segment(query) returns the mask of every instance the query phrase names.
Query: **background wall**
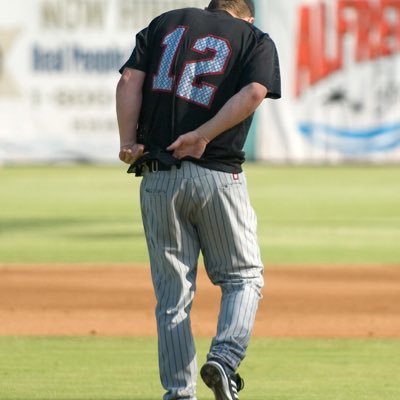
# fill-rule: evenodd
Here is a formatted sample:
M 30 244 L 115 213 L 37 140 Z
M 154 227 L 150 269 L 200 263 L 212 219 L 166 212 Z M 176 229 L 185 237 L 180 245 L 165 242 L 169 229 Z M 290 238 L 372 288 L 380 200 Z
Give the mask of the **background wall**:
M 269 33 L 278 46 L 282 67 L 283 99 L 279 101 L 265 101 L 257 115 L 247 146 L 248 158 L 282 163 L 339 162 L 346 161 L 399 162 L 400 156 L 400 0 L 325 0 L 283 0 L 279 1 L 257 0 L 257 25 Z M 205 7 L 209 0 L 15 0 L 11 2 L 0 0 L 1 7 L 0 22 L 0 163 L 18 163 L 74 161 L 115 162 L 118 144 L 114 102 L 115 85 L 119 77 L 117 70 L 129 55 L 134 45 L 135 34 L 155 16 L 168 9 L 186 6 Z
M 282 71 L 283 97 L 280 102 L 264 102 L 258 117 L 256 155 L 258 159 L 282 162 L 336 162 L 349 161 L 394 162 L 400 160 L 400 0 L 290 0 L 284 1 L 258 0 L 258 25 L 271 34 L 279 50 Z

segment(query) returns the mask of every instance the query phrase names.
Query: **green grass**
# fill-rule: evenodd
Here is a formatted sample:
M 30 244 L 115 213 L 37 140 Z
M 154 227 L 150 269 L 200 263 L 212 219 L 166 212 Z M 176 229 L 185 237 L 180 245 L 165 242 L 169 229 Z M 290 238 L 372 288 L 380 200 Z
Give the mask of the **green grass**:
M 264 258 L 267 262 L 278 263 L 314 263 L 343 264 L 380 263 L 400 264 L 400 184 L 400 167 L 363 167 L 269 168 L 254 166 L 249 169 L 249 182 L 252 200 L 258 215 L 259 225 L 259 238 Z
M 7 400 L 158 400 L 163 396 L 158 376 L 155 339 L 101 338 L 4 338 L 0 339 L 0 399 Z M 390 340 L 322 340 L 258 339 L 251 343 L 248 356 L 239 370 L 247 383 L 240 400 L 398 400 L 400 395 L 398 380 L 400 369 L 398 358 L 400 351 L 400 341 Z M 199 363 L 204 361 L 209 342 L 203 339 L 197 342 Z M 214 399 L 210 392 L 199 380 L 198 387 L 198 399 L 203 400 Z
M 400 258 L 400 169 L 396 167 L 273 167 L 247 163 L 246 169 L 252 201 L 259 219 L 259 238 L 263 259 L 266 263 L 329 264 L 371 263 L 399 264 Z M 77 262 L 111 263 L 116 262 L 148 262 L 139 208 L 139 180 L 125 174 L 125 167 L 121 166 L 5 167 L 0 170 L 0 262 L 30 262 L 34 263 Z

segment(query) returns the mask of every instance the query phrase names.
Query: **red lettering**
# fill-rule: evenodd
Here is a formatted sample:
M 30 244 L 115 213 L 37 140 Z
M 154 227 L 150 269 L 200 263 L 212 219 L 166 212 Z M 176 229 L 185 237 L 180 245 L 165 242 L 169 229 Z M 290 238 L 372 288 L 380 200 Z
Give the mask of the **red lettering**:
M 300 20 L 298 36 L 299 40 L 297 58 L 297 71 L 295 87 L 295 93 L 298 97 L 304 89 L 309 86 L 314 84 L 339 68 L 341 64 L 340 57 L 329 59 L 326 50 L 326 39 L 325 35 L 326 29 L 326 6 L 322 3 L 314 8 L 304 6 L 300 8 Z
M 338 2 L 339 39 L 339 42 L 343 43 L 345 34 L 354 35 L 355 39 L 354 59 L 359 62 L 375 58 L 380 55 L 379 40 L 379 30 L 380 12 L 379 8 L 372 7 L 368 0 L 342 0 Z M 350 14 L 355 17 L 349 20 Z
M 400 51 L 400 0 L 381 0 L 381 4 L 382 14 L 380 29 L 381 39 L 381 55 L 390 55 L 396 53 Z
M 339 58 L 340 53 L 336 52 L 336 57 L 332 59 L 328 57 L 327 50 L 327 40 L 326 36 L 327 28 L 327 17 L 326 19 L 327 12 L 325 4 L 322 3 L 319 8 L 316 20 L 316 27 L 317 31 L 315 35 L 315 47 L 318 52 L 315 56 L 316 64 L 314 79 L 315 82 L 326 77 L 338 69 L 341 63 Z
M 298 37 L 299 39 L 297 53 L 296 78 L 295 81 L 295 96 L 299 96 L 301 93 L 304 86 L 306 87 L 309 83 L 307 80 L 308 71 L 312 63 L 311 61 L 310 48 L 311 50 L 310 41 L 310 9 L 304 5 L 300 9 L 299 28 Z
M 382 0 L 378 2 L 371 0 L 337 0 L 336 18 L 337 34 L 335 53 L 333 57 L 329 58 L 327 52 L 327 22 L 326 18 L 327 14 L 326 3 L 321 2 L 315 6 L 303 5 L 299 11 L 298 49 L 296 64 L 295 95 L 299 96 L 304 90 L 342 67 L 344 63 L 344 57 L 348 62 L 350 56 L 356 63 L 370 60 L 400 52 L 400 0 Z M 349 48 L 349 44 L 353 44 L 353 48 Z

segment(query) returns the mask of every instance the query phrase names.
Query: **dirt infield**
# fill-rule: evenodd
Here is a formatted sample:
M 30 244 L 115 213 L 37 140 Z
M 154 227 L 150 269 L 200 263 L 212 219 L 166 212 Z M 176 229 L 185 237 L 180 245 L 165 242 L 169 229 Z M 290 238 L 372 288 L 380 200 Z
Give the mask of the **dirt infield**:
M 155 305 L 148 268 L 120 266 L 105 267 L 93 266 L 0 266 L 0 335 L 155 335 L 154 309 Z M 304 337 L 400 337 L 400 266 L 358 267 L 329 267 L 270 267 L 266 269 L 266 284 L 255 327 L 255 336 Z M 219 302 L 219 290 L 209 283 L 202 268 L 200 268 L 197 293 L 192 314 L 192 327 L 197 336 L 210 336 L 214 334 Z

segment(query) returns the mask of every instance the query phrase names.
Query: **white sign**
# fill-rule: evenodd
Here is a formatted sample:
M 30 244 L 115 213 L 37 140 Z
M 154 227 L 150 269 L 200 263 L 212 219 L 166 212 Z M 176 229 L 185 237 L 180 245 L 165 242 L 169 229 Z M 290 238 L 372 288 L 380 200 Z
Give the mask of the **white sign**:
M 115 89 L 119 76 L 118 70 L 129 56 L 134 46 L 136 33 L 150 22 L 152 18 L 172 8 L 186 6 L 203 6 L 207 1 L 199 0 L 186 1 L 134 0 L 15 0 L 11 1 L 0 0 L 0 162 L 85 161 L 117 161 L 119 144 L 115 110 Z
M 316 0 L 262 1 L 258 2 L 261 25 L 275 41 L 281 58 L 283 97 L 278 103 L 266 102 L 258 119 L 257 132 L 259 158 L 275 161 L 308 162 L 355 160 L 384 162 L 400 160 L 400 0 Z

